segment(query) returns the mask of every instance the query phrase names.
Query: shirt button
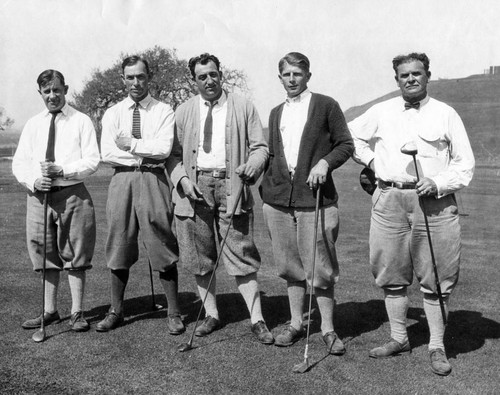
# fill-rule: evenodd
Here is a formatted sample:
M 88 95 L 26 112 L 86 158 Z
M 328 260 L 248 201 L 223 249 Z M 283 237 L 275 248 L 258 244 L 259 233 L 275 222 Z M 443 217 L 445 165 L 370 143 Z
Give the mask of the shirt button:
M 193 153 L 196 153 L 196 150 L 193 150 Z
M 195 169 L 195 166 L 190 167 L 193 169 Z
M 295 203 L 295 200 L 292 200 L 292 203 Z

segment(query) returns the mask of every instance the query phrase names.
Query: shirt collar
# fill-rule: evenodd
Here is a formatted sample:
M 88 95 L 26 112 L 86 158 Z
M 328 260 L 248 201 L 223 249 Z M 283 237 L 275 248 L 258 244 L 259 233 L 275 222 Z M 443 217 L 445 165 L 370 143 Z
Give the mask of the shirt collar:
M 420 101 L 420 109 L 428 103 L 430 99 L 429 95 L 426 95 L 426 97 Z M 401 111 L 406 111 L 405 107 L 404 106 L 405 101 L 400 95 L 401 103 Z
M 288 103 L 301 103 L 305 100 L 311 95 L 311 91 L 309 89 L 305 89 L 301 94 L 292 98 L 291 98 L 287 96 L 285 101 Z
M 215 101 L 217 106 L 220 107 L 222 107 L 225 103 L 227 100 L 227 96 L 224 90 L 223 89 L 221 96 Z M 203 106 L 209 106 L 209 101 L 203 99 L 203 98 L 200 94 L 200 105 Z
M 152 98 L 150 94 L 148 92 L 148 95 L 138 103 L 140 107 L 145 108 L 143 109 L 147 108 L 152 100 Z M 125 99 L 128 108 L 132 108 L 135 106 L 136 102 L 131 99 L 130 96 L 126 96 L 128 97 Z
M 66 102 L 64 106 L 61 108 L 60 112 L 65 116 L 67 116 L 69 111 L 70 111 L 70 108 L 67 102 Z M 51 115 L 51 112 L 46 108 L 44 112 L 44 115 L 47 116 Z

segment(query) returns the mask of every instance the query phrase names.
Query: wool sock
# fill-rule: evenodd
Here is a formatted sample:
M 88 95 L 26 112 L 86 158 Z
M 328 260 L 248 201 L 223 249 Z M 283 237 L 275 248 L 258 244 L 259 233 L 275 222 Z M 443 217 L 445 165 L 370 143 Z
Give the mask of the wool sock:
M 50 269 L 45 271 L 45 299 L 44 308 L 45 312 L 51 314 L 57 311 L 57 298 L 58 290 L 60 279 L 60 270 L 54 270 Z
M 333 319 L 334 305 L 334 289 L 333 287 L 326 289 L 314 288 L 317 302 L 321 316 L 321 330 L 323 335 L 332 331 L 334 331 Z
M 126 286 L 128 282 L 129 276 L 129 270 L 111 270 L 111 306 L 117 314 L 123 314 L 123 307 L 124 297 Z
M 86 270 L 69 270 L 68 273 L 68 279 L 72 300 L 71 315 L 79 311 L 83 311 L 83 301 L 84 293 L 86 278 Z
M 287 282 L 287 290 L 289 301 L 291 316 L 291 326 L 299 331 L 302 327 L 303 323 L 303 319 L 304 303 L 306 292 L 306 284 L 305 280 L 300 282 Z
M 199 295 L 202 303 L 206 294 L 206 299 L 204 305 L 205 312 L 206 316 L 210 316 L 218 320 L 219 320 L 219 313 L 217 308 L 216 299 L 216 277 L 215 273 L 210 289 L 208 289 L 211 273 L 209 273 L 202 276 L 196 275 L 195 277 L 197 285 Z
M 429 350 L 439 348 L 444 349 L 444 337 L 445 327 L 442 316 L 440 305 L 436 295 L 424 294 L 423 305 L 429 327 L 430 335 L 429 345 L 428 346 Z M 448 307 L 447 305 L 448 297 L 444 297 L 444 304 L 446 317 L 448 317 Z
M 165 272 L 160 272 L 159 277 L 167 299 L 168 307 L 168 314 L 174 314 L 179 313 L 178 296 L 178 274 L 177 265 L 175 265 Z
M 406 325 L 406 318 L 409 305 L 406 286 L 398 290 L 391 290 L 385 289 L 385 304 L 389 320 L 391 332 L 391 338 L 402 344 L 406 343 L 408 340 Z
M 252 273 L 245 276 L 236 276 L 235 279 L 239 290 L 244 299 L 250 314 L 251 322 L 253 325 L 259 321 L 265 321 L 262 314 L 261 303 L 259 288 L 257 280 L 257 273 Z

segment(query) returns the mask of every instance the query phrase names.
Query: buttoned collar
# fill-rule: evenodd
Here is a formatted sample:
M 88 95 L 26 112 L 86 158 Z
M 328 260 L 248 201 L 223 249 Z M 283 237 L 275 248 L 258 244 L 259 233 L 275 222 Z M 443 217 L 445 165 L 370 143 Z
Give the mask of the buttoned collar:
M 152 98 L 150 94 L 148 92 L 148 95 L 138 103 L 139 106 L 145 109 L 147 108 L 152 100 Z M 136 102 L 131 99 L 129 95 L 125 100 L 125 101 L 127 105 L 127 108 L 131 108 L 135 107 L 136 103 Z
M 287 96 L 285 101 L 289 104 L 290 103 L 301 103 L 305 100 L 308 99 L 311 94 L 311 92 L 308 88 L 301 93 L 301 94 L 291 98 Z

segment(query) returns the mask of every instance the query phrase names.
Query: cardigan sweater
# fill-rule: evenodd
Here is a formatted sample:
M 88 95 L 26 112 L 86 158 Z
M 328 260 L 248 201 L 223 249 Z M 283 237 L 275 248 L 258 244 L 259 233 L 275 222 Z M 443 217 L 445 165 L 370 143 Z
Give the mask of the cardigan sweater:
M 313 93 L 308 111 L 308 115 L 300 143 L 297 165 L 293 177 L 289 174 L 284 151 L 280 129 L 280 124 L 284 103 L 274 108 L 271 112 L 269 122 L 269 162 L 259 189 L 264 202 L 269 204 L 286 207 L 308 208 L 315 207 L 315 196 L 306 183 L 307 179 L 312 168 L 322 159 L 327 161 L 329 168 L 326 181 L 322 188 L 322 205 L 329 205 L 337 203 L 338 195 L 332 177 L 332 171 L 339 167 L 349 159 L 354 150 L 353 142 L 343 114 L 337 102 L 328 96 Z
M 232 213 L 239 188 L 242 182 L 240 178 L 235 172 L 236 168 L 245 163 L 250 163 L 257 171 L 255 178 L 256 181 L 263 171 L 268 159 L 268 148 L 263 133 L 261 121 L 253 104 L 241 96 L 226 92 L 228 105 L 225 129 L 226 153 L 226 183 L 227 211 Z M 179 216 L 194 217 L 194 203 L 186 197 L 179 182 L 184 177 L 189 177 L 191 181 L 197 183 L 197 163 L 200 129 L 200 113 L 199 104 L 200 96 L 197 95 L 178 107 L 175 114 L 176 122 L 176 127 L 172 152 L 167 160 L 166 165 L 174 186 L 173 201 L 175 205 L 174 213 Z M 245 185 L 241 200 L 236 209 L 236 214 L 253 209 L 254 201 L 249 187 Z

